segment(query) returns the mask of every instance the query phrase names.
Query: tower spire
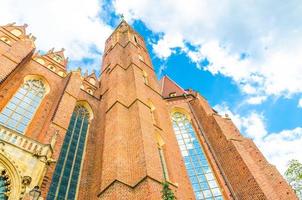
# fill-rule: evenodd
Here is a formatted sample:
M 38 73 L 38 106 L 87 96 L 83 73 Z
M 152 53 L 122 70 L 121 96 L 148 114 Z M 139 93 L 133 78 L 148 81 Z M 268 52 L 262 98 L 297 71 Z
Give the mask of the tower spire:
M 124 15 L 122 14 L 118 15 L 120 16 L 121 21 L 126 21 L 124 19 Z

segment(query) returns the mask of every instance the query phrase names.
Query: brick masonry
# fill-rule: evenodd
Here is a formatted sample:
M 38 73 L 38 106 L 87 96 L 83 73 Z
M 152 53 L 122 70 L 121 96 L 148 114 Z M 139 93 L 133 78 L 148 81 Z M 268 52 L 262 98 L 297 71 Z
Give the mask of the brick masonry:
M 44 98 L 25 132 L 25 136 L 48 145 L 56 133 L 57 139 L 54 147 L 52 157 L 54 161 L 58 159 L 63 142 L 74 107 L 78 102 L 85 102 L 91 108 L 93 116 L 90 122 L 78 191 L 78 199 L 161 199 L 162 182 L 164 178 L 158 150 L 156 135 L 160 135 L 164 142 L 163 149 L 169 176 L 170 186 L 180 200 L 195 199 L 192 187 L 179 149 L 170 118 L 170 114 L 174 108 L 182 109 L 189 113 L 191 121 L 216 177 L 225 199 L 296 199 L 295 194 L 273 165 L 268 163 L 256 146 L 251 140 L 242 136 L 231 120 L 220 116 L 211 108 L 203 97 L 194 91 L 185 91 L 167 77 L 159 82 L 153 69 L 151 60 L 142 37 L 123 21 L 106 41 L 100 79 L 93 74 L 82 76 L 80 70 L 67 73 L 66 68 L 67 62 L 62 51 L 55 52 L 51 50 L 45 55 L 35 54 L 34 37 L 26 35 L 25 26 L 17 26 L 10 24 L 0 27 L 0 104 L 1 109 L 5 106 L 23 82 L 26 77 L 31 76 L 41 77 L 49 86 L 49 92 Z M 55 162 L 51 162 L 48 166 L 43 177 L 38 177 L 42 192 L 44 199 L 49 189 L 55 167 Z M 15 29 L 21 30 L 22 35 L 13 35 Z M 60 55 L 64 60 L 60 61 L 55 60 L 55 55 Z

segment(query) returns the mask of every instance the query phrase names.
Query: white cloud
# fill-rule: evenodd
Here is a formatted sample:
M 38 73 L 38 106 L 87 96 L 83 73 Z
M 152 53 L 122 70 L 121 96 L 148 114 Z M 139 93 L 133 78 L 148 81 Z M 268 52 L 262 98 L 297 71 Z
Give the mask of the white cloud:
M 264 136 L 268 134 L 266 130 L 265 124 L 265 120 L 263 115 L 258 113 L 254 111 L 252 112 L 247 116 L 241 116 L 238 114 L 233 113 L 226 104 L 221 104 L 223 105 L 215 105 L 214 108 L 218 113 L 222 115 L 227 114 L 232 120 L 239 130 L 240 130 L 247 136 L 256 140 L 263 138 Z
M 219 0 L 210 1 L 190 0 L 186 1 L 178 0 L 168 0 L 164 1 L 154 0 L 115 0 L 114 5 L 118 13 L 123 13 L 128 20 L 141 19 L 153 32 L 162 33 L 163 37 L 154 45 L 155 53 L 161 58 L 166 58 L 174 53 L 173 48 L 180 47 L 187 53 L 188 57 L 200 67 L 200 62 L 206 57 L 211 64 L 204 69 L 214 74 L 220 73 L 233 79 L 242 90 L 249 95 L 251 92 L 260 96 L 274 95 L 278 96 L 282 95 L 288 97 L 296 93 L 302 93 L 302 49 L 301 42 L 302 25 L 300 21 L 302 14 L 302 8 L 299 0 L 281 1 L 256 1 L 248 0 L 243 3 L 239 1 Z M 254 98 L 249 103 L 261 103 L 266 99 Z M 194 46 L 195 50 L 185 47 L 187 42 Z M 255 89 L 247 88 L 248 84 Z
M 257 105 L 255 104 L 260 104 L 266 100 L 267 98 L 267 96 L 256 96 L 252 97 L 251 96 L 248 100 L 247 98 L 247 103 L 250 104 Z
M 302 99 L 301 97 L 298 103 L 298 107 L 301 108 L 302 108 Z
M 267 135 L 267 133 L 266 128 L 264 123 L 264 119 L 263 115 L 259 114 L 255 112 L 252 112 L 251 114 L 246 117 L 242 117 L 242 125 L 244 133 L 248 136 L 252 138 L 257 141 L 262 139 L 263 137 Z
M 298 159 L 302 163 L 302 154 L 300 153 L 302 150 L 302 127 L 297 127 L 293 129 L 289 130 L 284 130 L 277 133 L 268 133 L 265 126 L 265 119 L 263 115 L 258 113 L 254 112 L 246 116 L 241 116 L 230 111 L 230 109 L 224 104 L 222 105 L 216 105 L 214 108 L 221 114 L 227 113 L 232 120 L 242 133 L 249 137 L 253 139 L 256 144 L 268 160 L 270 162 L 276 166 L 283 175 L 287 167 L 288 161 L 292 159 Z
M 98 52 L 102 52 L 106 38 L 112 32 L 111 28 L 103 23 L 100 19 L 102 2 L 98 0 L 88 0 L 84 2 L 80 0 L 46 0 L 42 2 L 38 0 L 7 0 L 1 1 L 0 12 L 0 24 L 5 24 L 13 22 L 17 22 L 17 24 L 22 24 L 26 23 L 30 26 L 26 29 L 37 37 L 36 44 L 38 49 L 46 51 L 54 47 L 57 49 L 65 48 L 67 56 L 69 56 L 71 60 L 80 60 L 85 57 L 100 61 L 101 57 Z
M 245 84 L 244 87 L 243 85 L 241 89 L 246 93 L 249 94 L 253 94 L 257 93 L 257 92 L 256 88 L 249 84 Z
M 238 129 L 241 130 L 243 126 L 243 123 L 240 115 L 238 114 L 233 113 L 226 104 L 221 104 L 223 105 L 216 105 L 213 107 L 220 115 L 224 116 L 226 113 L 231 120 L 232 118 L 232 120 Z
M 170 56 L 175 50 L 172 49 L 175 47 L 184 47 L 184 45 L 182 39 L 180 35 L 175 34 L 169 35 L 165 35 L 162 40 L 158 40 L 160 41 L 155 45 L 154 43 L 153 48 L 154 52 L 161 58 L 165 59 L 166 58 Z M 165 38 L 169 38 L 170 39 L 165 39 Z
M 271 163 L 275 164 L 279 170 L 283 173 L 285 171 L 287 167 L 288 161 L 292 159 L 296 159 L 302 162 L 302 153 L 301 155 L 302 147 L 301 148 L 302 140 L 302 127 L 298 127 L 290 130 L 284 130 L 280 132 L 276 133 L 273 133 L 266 136 L 261 140 L 257 141 L 256 142 L 257 145 L 265 155 Z

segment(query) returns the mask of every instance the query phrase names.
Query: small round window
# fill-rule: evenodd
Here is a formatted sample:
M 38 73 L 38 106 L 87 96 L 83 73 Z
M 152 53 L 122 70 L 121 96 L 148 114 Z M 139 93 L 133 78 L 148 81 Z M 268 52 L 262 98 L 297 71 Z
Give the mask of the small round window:
M 7 44 L 11 44 L 11 42 L 7 37 L 3 36 L 0 38 L 0 40 L 6 43 Z
M 87 92 L 92 95 L 93 95 L 93 91 L 90 89 L 88 89 Z
M 55 71 L 55 67 L 52 65 L 48 65 L 48 67 L 51 71 Z

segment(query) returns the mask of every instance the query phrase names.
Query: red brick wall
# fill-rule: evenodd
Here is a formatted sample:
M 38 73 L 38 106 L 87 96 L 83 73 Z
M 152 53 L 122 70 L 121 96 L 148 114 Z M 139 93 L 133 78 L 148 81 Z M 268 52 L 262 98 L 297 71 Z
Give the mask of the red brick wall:
M 26 130 L 25 135 L 48 145 L 53 135 L 57 132 L 58 136 L 53 155 L 53 160 L 58 158 L 74 107 L 78 101 L 86 101 L 92 109 L 93 118 L 90 122 L 86 148 L 77 199 L 160 199 L 161 195 L 163 176 L 155 133 L 159 133 L 165 143 L 163 149 L 171 185 L 178 199 L 195 199 L 194 194 L 184 164 L 172 126 L 170 115 L 171 110 L 175 107 L 180 107 L 186 110 L 192 118 L 192 122 L 222 190 L 225 199 L 295 199 L 294 193 L 275 168 L 267 162 L 261 153 L 250 139 L 244 138 L 229 119 L 225 119 L 215 113 L 203 98 L 199 95 L 195 98 L 191 96 L 166 100 L 162 97 L 159 85 L 143 40 L 135 31 L 128 27 L 123 31 L 116 30 L 107 42 L 103 59 L 100 85 L 92 96 L 80 89 L 83 79 L 78 71 L 72 72 L 64 78 L 53 72 L 32 59 L 34 48 L 33 41 L 29 39 L 17 40 L 8 45 L 0 41 L 0 80 L 0 108 L 4 107 L 20 86 L 27 75 L 37 75 L 43 77 L 50 87 L 50 91 L 43 99 L 33 119 Z M 55 163 L 50 163 L 42 183 L 42 196 L 46 197 L 55 167 Z M 156 120 L 154 125 L 150 110 L 150 101 L 155 108 L 154 112 Z M 143 70 L 148 74 L 148 84 L 144 83 Z M 0 36 L 7 33 L 0 28 Z M 143 60 L 139 59 L 138 55 L 142 56 Z M 137 42 L 133 39 L 135 34 Z
M 220 166 L 224 173 L 225 177 L 231 188 L 235 197 L 239 199 L 296 199 L 295 194 L 277 170 L 268 163 L 258 149 L 251 140 L 246 138 L 241 135 L 230 119 L 226 119 L 216 114 L 202 97 L 198 95 L 198 97 L 190 102 L 198 121 L 199 121 L 204 130 L 205 135 L 209 142 Z
M 33 40 L 28 38 L 22 38 L 22 39 L 14 37 L 7 30 L 2 27 L 0 27 L 0 37 L 6 36 L 11 42 L 8 44 L 0 40 L 0 83 L 11 73 L 19 66 L 27 60 L 33 53 L 35 49 L 35 46 Z
M 119 38 L 108 53 L 106 53 L 103 59 L 103 72 L 101 76 L 101 86 L 103 95 L 101 100 L 100 107 L 104 109 L 102 116 L 104 124 L 100 131 L 103 132 L 103 148 L 101 164 L 101 184 L 97 183 L 93 187 L 95 192 L 99 194 L 100 199 L 120 198 L 116 197 L 108 196 L 108 191 L 116 191 L 115 195 L 130 193 L 131 199 L 144 199 L 141 194 L 147 199 L 160 199 L 161 194 L 154 191 L 159 191 L 163 188 L 160 183 L 163 179 L 162 169 L 157 144 L 155 137 L 155 132 L 158 131 L 165 142 L 164 151 L 168 169 L 170 181 L 178 185 L 176 192 L 179 199 L 194 199 L 194 195 L 186 173 L 182 159 L 171 124 L 165 101 L 161 97 L 159 85 L 147 53 L 139 36 L 137 38 L 141 46 L 132 41 L 134 32 L 130 30 L 130 34 L 120 34 Z M 154 125 L 150 112 L 149 101 L 154 105 L 158 123 Z M 148 86 L 144 82 L 142 69 L 148 74 Z M 138 189 L 142 184 L 149 185 L 145 191 Z M 139 60 L 138 54 L 144 57 L 144 61 Z M 110 62 L 110 72 L 106 71 Z M 146 177 L 150 177 L 154 183 L 150 182 Z M 154 198 L 152 198 L 146 194 L 154 195 Z M 111 189 L 116 187 L 120 189 Z M 111 45 L 110 42 L 106 46 Z

